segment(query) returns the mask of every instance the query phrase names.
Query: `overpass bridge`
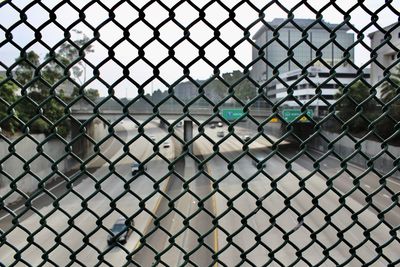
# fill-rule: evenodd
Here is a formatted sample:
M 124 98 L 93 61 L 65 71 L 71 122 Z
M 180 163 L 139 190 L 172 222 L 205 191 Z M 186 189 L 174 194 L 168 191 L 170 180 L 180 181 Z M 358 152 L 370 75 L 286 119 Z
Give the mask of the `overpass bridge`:
M 127 110 L 119 109 L 91 109 L 86 107 L 84 108 L 72 108 L 71 114 L 76 120 L 83 121 L 90 120 L 97 116 L 101 116 L 103 118 L 113 122 L 125 118 L 130 117 L 138 121 L 148 120 L 150 118 L 158 118 L 162 121 L 183 120 L 195 120 L 199 122 L 210 122 L 223 121 L 222 116 L 220 115 L 215 115 L 214 110 L 207 107 L 200 107 L 190 108 L 186 111 L 182 108 L 172 107 L 153 109 L 125 109 Z M 268 118 L 272 113 L 272 109 L 261 108 L 259 109 L 250 109 L 248 114 L 259 122 L 261 122 Z
M 125 119 L 129 119 L 139 124 L 146 121 L 155 121 L 159 120 L 160 127 L 165 128 L 180 121 L 184 122 L 183 132 L 185 141 L 191 140 L 193 133 L 193 123 L 197 125 L 204 123 L 218 122 L 231 123 L 221 116 L 221 112 L 217 113 L 211 108 L 203 107 L 192 107 L 185 110 L 182 108 L 168 106 L 155 109 L 146 108 L 140 109 L 98 109 L 90 108 L 86 107 L 72 108 L 70 114 L 75 119 L 75 123 L 71 123 L 71 137 L 73 138 L 81 136 L 85 137 L 85 132 L 90 132 L 93 123 L 103 123 L 104 128 L 110 123 L 117 123 Z M 262 108 L 251 108 L 245 118 L 246 119 L 236 123 L 249 129 L 254 129 L 254 132 L 262 131 L 277 138 L 283 137 L 288 141 L 306 140 L 313 132 L 314 124 L 301 122 L 288 124 L 279 120 L 271 120 L 267 123 L 263 123 L 272 115 L 272 109 Z M 78 151 L 83 147 L 90 146 L 90 139 L 80 138 L 83 141 L 75 143 Z M 261 130 L 259 126 L 263 122 Z M 229 107 L 230 110 L 236 107 Z

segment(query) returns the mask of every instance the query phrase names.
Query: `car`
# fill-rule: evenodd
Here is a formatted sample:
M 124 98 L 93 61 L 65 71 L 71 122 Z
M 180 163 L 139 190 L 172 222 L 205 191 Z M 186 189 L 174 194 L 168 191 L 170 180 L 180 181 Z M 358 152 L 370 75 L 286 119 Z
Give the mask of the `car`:
M 133 163 L 131 167 L 132 175 L 135 175 L 139 170 L 139 165 L 141 164 L 137 163 Z M 147 166 L 145 164 L 143 167 L 143 170 L 147 171 L 145 170 L 147 170 Z
M 210 128 L 214 129 L 216 127 L 214 123 L 210 125 Z
M 156 141 L 156 140 L 155 136 L 151 135 L 153 136 L 150 136 L 150 138 L 152 141 Z
M 183 126 L 183 122 L 181 121 L 180 120 L 176 126 L 177 127 L 182 127 Z
M 165 148 L 169 148 L 170 147 L 170 143 L 167 141 L 166 140 L 163 144 L 164 149 Z
M 248 135 L 246 135 L 243 137 L 243 141 L 247 142 L 248 141 L 252 138 Z
M 218 124 L 218 127 L 223 127 L 223 126 L 222 122 L 218 122 L 217 126 Z
M 218 131 L 217 134 L 218 137 L 224 137 L 224 131 Z
M 110 230 L 111 234 L 108 235 L 107 241 L 108 245 L 111 245 L 116 243 L 120 243 L 125 244 L 132 233 L 133 232 L 134 222 L 133 220 L 127 220 L 124 218 L 119 218 L 114 224 L 112 228 Z
M 253 166 L 257 167 L 258 164 L 265 159 L 266 158 L 264 158 L 260 156 L 256 156 L 255 160 L 254 158 L 252 162 Z M 261 166 L 263 167 L 261 168 L 265 168 L 266 166 L 266 162 L 263 162 Z

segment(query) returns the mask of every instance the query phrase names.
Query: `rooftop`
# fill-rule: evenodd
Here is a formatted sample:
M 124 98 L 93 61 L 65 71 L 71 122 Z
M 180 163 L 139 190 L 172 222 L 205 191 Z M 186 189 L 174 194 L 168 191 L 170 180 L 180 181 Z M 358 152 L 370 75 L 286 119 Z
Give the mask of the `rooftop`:
M 295 24 L 302 29 L 306 29 L 308 27 L 316 21 L 315 19 L 294 19 L 289 22 L 285 24 L 283 23 L 288 19 L 282 18 L 276 18 L 266 24 L 273 28 L 276 28 L 283 25 L 283 28 L 298 28 L 293 24 Z M 312 26 L 313 29 L 322 29 L 327 28 L 331 30 L 336 29 L 339 25 L 340 24 L 333 24 L 326 22 L 322 20 L 322 21 Z M 265 31 L 270 30 L 267 26 L 263 25 L 262 25 L 260 29 L 257 31 L 253 37 L 253 39 L 256 39 L 261 33 Z M 350 27 L 346 25 L 341 25 L 343 26 L 340 26 L 340 30 L 344 30 L 346 31 L 350 30 Z
M 393 23 L 385 27 L 382 28 L 385 30 L 385 31 L 397 29 L 395 28 L 400 27 L 400 21 L 397 22 Z M 374 34 L 378 32 L 385 33 L 380 30 L 375 30 L 377 31 L 374 31 L 368 34 L 368 37 L 372 39 Z

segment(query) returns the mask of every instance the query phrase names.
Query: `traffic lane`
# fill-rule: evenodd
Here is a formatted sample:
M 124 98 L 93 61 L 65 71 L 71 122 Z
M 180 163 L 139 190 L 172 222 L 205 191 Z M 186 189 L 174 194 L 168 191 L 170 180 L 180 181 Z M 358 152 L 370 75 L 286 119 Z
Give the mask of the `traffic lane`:
M 211 189 L 209 180 L 204 176 L 197 176 L 190 184 L 190 189 L 183 190 L 184 181 L 188 181 L 196 174 L 194 161 L 189 158 L 185 158 L 185 168 L 181 173 L 181 177 L 172 176 L 167 194 L 172 201 L 170 203 L 166 198 L 161 202 L 160 207 L 157 211 L 157 217 L 162 218 L 159 223 L 159 227 L 152 227 L 148 230 L 153 233 L 146 240 L 146 242 L 134 256 L 133 258 L 135 266 L 147 266 L 161 262 L 169 266 L 179 266 L 186 263 L 193 264 L 197 266 L 208 266 L 212 265 L 212 258 L 215 248 L 215 234 L 212 223 L 213 203 L 211 199 L 205 201 L 203 205 L 199 203 L 209 195 Z M 177 170 L 182 167 L 182 160 L 178 163 Z M 188 224 L 183 221 L 190 219 Z M 191 255 L 185 259 L 184 255 Z M 155 258 L 158 253 L 159 259 Z
M 148 215 L 139 209 L 139 199 L 131 193 L 123 189 L 128 185 L 119 178 L 121 177 L 111 176 L 101 184 L 103 189 L 98 193 L 92 192 L 93 197 L 88 196 L 86 199 L 86 204 L 83 208 L 72 201 L 71 197 L 65 198 L 60 204 L 64 211 L 71 216 L 77 216 L 73 221 L 74 227 L 68 230 L 62 237 L 63 244 L 70 248 L 75 248 L 82 249 L 82 252 L 76 255 L 76 259 L 88 265 L 93 265 L 98 262 L 97 257 L 100 253 L 105 253 L 104 257 L 108 262 L 119 265 L 125 263 L 125 259 L 129 252 L 133 250 L 136 243 L 128 241 L 126 245 L 122 246 L 116 245 L 117 249 L 108 247 L 106 242 L 108 234 L 105 229 L 111 228 L 114 222 L 123 215 L 130 216 L 139 212 L 139 215 L 135 217 L 136 228 L 140 233 L 143 229 Z M 46 242 L 51 236 L 50 240 L 56 236 L 49 231 L 43 229 L 35 238 L 40 242 L 41 246 L 47 250 L 57 246 L 48 257 L 58 264 L 63 265 L 70 262 L 69 255 L 72 255 L 63 247 L 58 245 L 53 241 Z M 144 174 L 130 182 L 129 186 L 130 190 L 134 190 L 136 195 L 142 199 L 148 198 L 150 192 L 154 191 L 153 184 Z M 68 222 L 69 216 L 57 209 L 46 221 L 48 226 L 58 233 L 61 233 L 69 228 Z M 40 227 L 36 222 L 41 218 L 32 218 L 32 215 L 29 219 L 24 221 L 21 226 L 31 229 L 37 229 Z M 38 264 L 34 259 L 40 259 L 40 254 L 36 255 L 39 251 L 30 248 L 23 255 Z M 149 209 L 154 206 L 159 196 L 158 194 L 146 201 L 146 205 Z M 156 166 L 151 166 L 149 173 L 155 178 L 155 172 L 161 172 L 161 168 Z M 12 244 L 17 244 L 12 237 L 18 233 L 14 231 L 10 239 Z M 137 234 L 133 234 L 130 240 L 134 241 L 138 239 Z M 54 211 L 41 210 L 41 214 L 48 214 Z M 111 210 L 113 199 L 115 202 L 115 208 L 119 211 Z M 96 221 L 100 219 L 102 226 L 100 228 L 96 225 Z M 90 237 L 86 245 L 83 239 L 86 236 Z M 125 170 L 129 172 L 131 166 L 127 165 Z M 82 202 L 78 197 L 74 202 Z M 85 188 L 91 188 L 88 184 Z M 85 194 L 82 190 L 79 194 Z M 159 185 L 162 188 L 164 184 Z
M 40 209 L 49 205 L 59 196 L 64 195 L 74 186 L 79 185 L 87 176 L 85 172 L 74 170 L 69 174 L 65 174 L 69 179 L 68 181 L 58 176 L 56 182 L 48 184 L 43 192 L 35 197 L 31 196 L 30 205 L 36 209 Z M 7 206 L 13 212 L 12 214 L 4 210 L 0 211 L 0 228 L 4 231 L 9 231 L 10 227 L 12 227 L 12 221 L 16 216 L 20 222 L 34 213 L 24 202 L 18 202 Z M 117 141 L 113 138 L 109 138 L 106 142 L 103 143 L 103 155 L 111 157 L 113 154 L 117 153 L 114 144 Z M 87 173 L 93 173 L 96 169 L 96 162 L 100 159 L 95 159 L 85 164 Z M 121 135 L 121 138 L 127 138 L 129 132 L 119 127 L 115 130 Z
M 266 200 L 268 200 L 267 210 L 278 209 L 274 212 L 278 212 L 286 211 L 279 217 L 281 220 L 279 227 L 286 222 L 292 222 L 292 226 L 285 230 L 296 229 L 296 234 L 293 238 L 297 246 L 304 245 L 307 236 L 311 243 L 310 234 L 318 230 L 325 221 L 323 211 L 311 211 L 312 216 L 305 217 L 301 225 L 305 225 L 312 226 L 313 232 L 308 230 L 304 233 L 300 233 L 306 229 L 299 226 L 298 216 L 294 212 L 291 216 L 288 212 L 286 205 L 284 205 L 284 198 L 279 199 L 276 190 L 272 190 L 271 183 L 268 178 L 262 176 L 262 179 L 253 179 L 253 181 L 257 181 L 251 189 L 250 192 L 256 192 L 258 198 L 259 197 L 270 194 Z M 237 197 L 242 191 L 242 181 L 237 177 L 233 177 L 230 174 L 229 178 L 225 178 L 225 181 L 221 183 L 221 188 L 227 187 L 223 192 L 232 198 Z M 289 203 L 296 210 L 302 211 L 302 214 L 313 209 L 314 205 L 310 196 L 303 192 L 299 194 Z M 294 175 L 284 175 L 285 179 L 278 182 L 277 185 L 279 189 L 288 196 L 293 196 L 298 188 L 294 187 L 293 184 L 299 184 Z M 343 208 L 338 211 L 332 218 L 332 221 L 337 225 L 342 226 L 342 230 L 353 222 L 351 218 L 352 213 Z M 320 199 L 318 204 L 321 208 L 329 211 L 333 211 L 339 206 L 338 197 L 333 194 L 327 193 Z M 331 254 L 336 256 L 332 259 L 346 259 L 350 257 L 348 252 L 349 248 L 342 243 L 332 250 Z M 364 237 L 362 231 L 352 228 L 352 231 L 348 231 L 345 235 L 351 235 L 347 239 L 353 242 L 355 245 L 362 241 Z M 311 180 L 312 182 L 307 185 L 307 188 L 311 187 L 315 191 L 319 190 L 322 193 L 325 184 L 324 180 L 317 176 L 313 176 Z M 331 244 L 339 238 L 334 234 L 330 233 L 331 229 L 321 231 L 319 238 L 326 244 Z M 372 225 L 378 221 L 376 217 L 369 211 L 360 216 L 359 220 L 362 225 Z M 375 240 L 388 241 L 390 238 L 388 227 L 381 226 L 377 228 Z M 223 219 L 223 224 L 227 224 L 227 227 L 235 221 L 236 221 L 236 229 L 234 224 L 230 233 L 234 233 L 241 225 L 238 221 L 237 214 L 233 214 L 225 218 L 225 223 Z M 367 245 L 362 247 L 362 250 L 358 254 L 365 257 L 365 259 L 371 258 L 375 254 L 376 254 L 373 247 Z M 266 241 L 275 240 L 278 244 L 282 244 L 283 240 L 283 234 L 281 233 L 277 235 L 268 236 L 268 238 L 263 237 Z M 279 169 L 284 168 L 284 162 L 279 162 L 271 165 L 270 174 Z M 246 172 L 240 172 L 247 169 L 250 164 L 250 158 L 248 162 L 238 169 L 239 175 L 246 178 Z M 221 170 L 226 163 L 222 160 L 213 160 L 212 163 L 216 165 L 215 170 Z M 249 201 L 244 200 L 246 198 L 241 196 L 238 200 L 238 205 L 242 205 L 240 200 L 243 200 L 243 208 L 245 209 L 250 206 Z M 258 225 L 262 225 L 262 223 L 266 221 L 265 214 L 259 218 L 255 214 L 254 219 Z M 316 260 L 316 256 L 323 255 L 322 253 L 316 253 L 310 250 L 309 252 L 302 254 L 305 255 L 310 254 L 309 258 Z M 290 258 L 290 253 L 281 259 L 291 259 L 295 260 L 296 256 L 295 254 L 296 250 L 292 249 Z M 396 253 L 392 245 L 388 249 L 387 254 L 395 258 L 396 257 Z M 359 211 L 363 207 L 351 199 L 347 202 L 351 203 L 351 207 L 357 207 Z M 236 257 L 237 261 L 232 261 L 234 257 L 227 255 L 226 259 L 236 264 L 240 258 L 238 254 Z M 220 212 L 221 202 L 222 195 L 218 194 L 218 211 Z M 227 200 L 222 199 L 224 211 L 228 204 Z M 279 170 L 273 180 L 283 174 Z M 283 249 L 278 253 L 288 253 L 288 249 Z M 248 209 L 246 215 L 253 211 L 258 209 Z M 262 188 L 259 184 L 263 182 L 268 181 Z M 244 235 L 244 242 L 248 241 L 248 236 Z M 256 199 L 250 199 L 250 203 L 255 203 Z M 277 168 L 277 164 L 281 164 L 282 168 Z M 257 261 L 258 256 L 251 260 L 253 261 Z M 268 253 L 269 252 L 263 251 L 260 255 Z M 355 266 L 359 265 L 359 262 L 354 262 Z M 249 182 L 249 186 L 252 186 L 253 182 Z M 277 195 L 278 199 L 274 199 L 274 195 Z M 347 220 L 342 221 L 341 218 L 346 218 Z M 252 176 L 248 172 L 247 177 Z M 225 173 L 220 173 L 221 177 Z M 300 238 L 295 238 L 297 234 Z M 265 190 L 260 191 L 263 187 Z M 240 236 L 241 232 L 236 235 Z M 239 246 L 243 248 L 247 246 Z M 369 222 L 368 224 L 365 220 Z
M 186 161 L 188 169 L 193 170 L 184 177 L 188 180 L 195 177 L 190 183 L 190 190 L 186 193 L 187 199 L 181 199 L 180 202 L 185 201 L 183 202 L 190 206 L 186 209 L 186 219 L 189 219 L 189 225 L 182 237 L 180 246 L 185 250 L 185 255 L 181 252 L 180 260 L 176 266 L 190 264 L 197 266 L 213 266 L 213 261 L 212 257 L 217 249 L 217 242 L 214 227 L 212 222 L 215 217 L 215 200 L 210 196 L 211 190 L 211 180 L 203 174 L 197 175 L 196 171 L 197 167 L 194 161 L 188 158 Z M 180 225 L 184 225 L 183 220 Z
M 112 196 L 112 192 L 118 192 L 117 196 L 112 197 L 113 200 L 120 198 L 114 207 L 108 206 L 119 211 L 115 212 L 105 217 L 109 219 L 105 224 L 110 225 L 123 214 L 128 215 L 128 214 L 139 214 L 135 216 L 135 231 L 125 245 L 117 244 L 108 248 L 107 244 L 103 250 L 107 252 L 103 258 L 114 266 L 122 265 L 130 261 L 125 258 L 134 250 L 141 235 L 145 233 L 150 218 L 149 214 L 157 204 L 162 194 L 157 193 L 150 197 L 151 194 L 156 191 L 155 182 L 162 191 L 168 182 L 168 162 L 153 154 L 152 147 L 144 141 L 130 144 L 129 150 L 136 158 L 143 162 L 151 157 L 151 161 L 146 163 L 147 169 L 144 174 L 139 176 L 135 175 L 130 175 L 131 169 L 132 158 L 126 156 L 121 158 L 121 155 L 115 155 L 111 161 L 118 162 L 113 172 L 119 175 L 120 180 L 113 184 L 109 193 L 105 186 L 103 190 L 108 195 Z M 164 133 L 156 127 L 148 127 L 147 134 L 152 134 L 158 139 L 164 138 Z M 105 242 L 107 233 L 103 232 L 96 232 L 97 238 L 94 240 L 102 240 L 95 246 L 98 248 Z M 172 159 L 174 148 L 171 146 L 167 148 L 163 148 L 164 153 L 168 155 L 168 159 Z M 110 208 L 107 208 L 102 211 L 97 210 L 96 215 L 103 217 L 110 213 Z M 145 201 L 147 212 L 145 211 L 139 207 L 139 199 Z M 131 179 L 125 181 L 121 179 L 121 173 L 128 173 L 128 177 L 132 176 Z M 99 254 L 92 250 L 93 257 L 89 258 L 95 258 Z M 85 256 L 87 259 L 88 252 L 82 255 L 83 263 Z M 140 181 L 140 185 L 135 185 L 135 181 Z M 121 180 L 123 183 L 117 183 Z
M 130 137 L 124 142 L 119 142 L 116 146 L 118 150 L 110 160 L 115 165 L 131 162 L 135 162 L 135 158 L 141 161 L 154 157 L 158 155 L 168 160 L 174 158 L 174 145 L 171 138 L 165 129 L 159 128 L 157 122 L 150 122 L 144 126 L 143 133 L 138 132 L 138 129 L 134 123 L 130 121 L 127 121 L 122 124 L 130 130 Z M 146 154 L 143 154 L 143 147 L 150 147 L 151 149 L 146 150 Z M 164 145 L 166 141 L 170 145 L 168 146 Z
M 78 196 L 81 195 L 86 196 L 88 197 L 94 195 L 92 194 L 96 195 L 85 204 L 93 210 L 91 211 L 95 210 L 95 207 L 91 207 L 89 202 L 93 202 L 96 203 L 96 201 L 90 201 L 94 199 L 97 200 L 96 198 L 99 198 L 99 195 L 94 193 L 92 189 L 93 189 L 93 184 L 91 185 L 90 186 L 90 181 L 95 182 L 92 180 L 86 179 L 88 180 L 85 180 L 88 184 L 79 187 L 75 187 L 73 191 L 68 194 L 70 198 L 64 198 L 65 203 L 61 203 L 64 211 L 60 213 L 64 213 L 66 209 L 67 210 L 70 209 L 70 213 L 68 214 L 73 214 L 73 210 L 79 209 L 79 205 L 82 201 L 81 197 Z M 116 181 L 112 181 L 112 179 L 107 178 L 107 182 L 110 184 L 109 188 L 115 188 L 115 190 L 110 192 L 107 192 L 108 195 L 113 196 L 112 192 L 118 192 L 118 196 L 120 193 L 122 188 L 118 188 L 117 184 L 121 181 L 119 177 L 118 179 L 113 179 Z M 103 174 L 97 173 L 99 174 L 94 177 L 102 176 L 110 171 L 106 170 L 106 168 L 102 168 Z M 58 215 L 61 217 L 63 217 L 59 215 L 64 215 L 65 220 L 67 220 L 65 214 L 59 214 L 58 210 L 57 209 L 55 213 L 54 211 L 55 217 Z M 125 203 L 130 205 L 128 206 L 132 206 L 132 201 L 129 199 L 124 199 L 128 203 Z M 79 230 L 75 229 L 70 229 L 69 232 L 80 232 Z M 57 230 L 57 224 L 60 222 L 56 222 L 52 227 Z M 129 173 L 130 169 L 130 166 L 127 166 L 126 173 Z M 32 220 L 37 223 L 38 220 L 40 220 L 40 217 Z M 97 206 L 104 206 L 109 207 L 108 205 L 97 204 Z M 76 247 L 76 244 L 71 244 L 70 243 L 71 247 Z M 80 225 L 81 229 L 84 229 L 85 225 Z M 145 188 L 145 186 L 141 185 L 140 184 L 139 188 Z M 96 251 L 96 247 L 92 247 L 93 251 Z M 82 188 L 87 188 L 90 190 L 86 191 Z M 62 247 L 57 247 L 58 250 L 63 249 Z M 65 254 L 65 250 L 64 252 L 58 253 L 56 254 Z M 95 218 L 96 217 L 96 213 L 92 214 Z M 28 229 L 35 229 L 30 226 Z M 56 258 L 58 259 L 63 258 L 57 256 Z M 13 231 L 13 234 L 16 234 L 16 231 Z M 95 220 L 87 220 L 92 222 Z M 61 229 L 65 229 L 66 225 Z M 81 213 L 78 217 L 82 216 Z M 155 176 L 154 172 L 152 176 Z M 76 192 L 80 193 L 78 194 L 74 193 Z M 97 213 L 101 211 L 97 210 Z M 55 255 L 55 252 L 51 253 Z M 150 202 L 153 201 L 154 200 L 150 200 Z M 43 213 L 41 214 L 47 214 L 45 213 L 41 212 Z M 27 222 L 29 223 L 27 224 L 31 223 L 33 222 Z M 85 220 L 80 220 L 83 221 L 87 221 Z M 107 212 L 108 208 L 105 212 Z M 84 215 L 88 215 L 86 214 L 82 214 Z M 67 258 L 67 262 L 69 262 Z M 77 234 L 78 236 L 78 233 L 74 233 Z M 107 186 L 104 187 L 107 188 Z M 100 200 L 99 203 L 101 203 Z M 15 244 L 15 242 L 12 243 Z M 93 258 L 96 259 L 96 257 Z M 52 220 L 47 220 L 50 221 Z M 84 260 L 86 259 L 81 259 Z
M 35 198 L 31 199 L 31 204 L 37 209 L 39 209 L 50 204 L 55 196 L 59 196 L 63 194 L 69 190 L 66 185 L 67 181 L 60 181 L 59 183 L 51 188 L 49 188 L 42 194 Z M 111 137 L 106 140 L 100 147 L 103 157 L 110 157 L 115 154 L 118 149 L 120 149 L 116 143 L 118 142 L 116 139 Z M 83 173 L 80 170 L 68 176 L 69 176 L 71 180 L 74 180 L 70 186 L 76 186 L 84 180 L 87 176 Z M 27 216 L 28 216 L 33 212 L 26 209 L 24 204 L 19 208 L 8 207 L 11 209 L 18 215 L 22 212 L 26 214 L 19 218 L 19 220 L 23 220 Z M 3 209 L 2 214 L 1 227 L 3 231 L 10 222 L 11 216 L 7 217 L 8 214 Z M 116 133 L 123 139 L 126 139 L 128 133 L 127 129 L 122 127 L 116 126 L 115 129 Z M 95 160 L 90 161 L 85 164 L 87 173 L 93 173 L 95 169 L 93 168 L 94 162 L 98 159 L 93 159 Z
M 273 145 L 269 140 L 262 136 L 260 136 L 253 140 L 244 141 L 245 136 L 242 132 L 248 133 L 246 129 L 242 129 L 241 127 L 235 127 L 235 132 L 239 136 L 237 137 L 231 135 L 226 138 L 228 134 L 227 126 L 212 128 L 206 125 L 204 134 L 201 135 L 200 138 L 196 139 L 194 143 L 194 155 L 202 155 L 205 159 L 215 153 L 219 153 L 223 156 L 230 156 L 229 152 L 264 149 Z M 194 127 L 194 136 L 199 133 L 197 127 Z M 271 136 L 270 138 L 272 142 L 275 142 L 277 139 Z M 198 151 L 198 147 L 202 146 L 203 152 Z M 250 135 L 249 133 L 249 138 L 254 138 L 256 134 Z M 223 136 L 218 136 L 218 132 L 223 132 Z M 279 143 L 282 145 L 287 144 L 287 142 L 286 141 Z M 228 159 L 233 160 L 233 157 Z
M 313 150 L 307 151 L 314 159 L 304 154 L 297 158 L 294 162 L 299 165 L 310 171 L 314 171 L 315 169 L 319 169 L 318 173 L 325 175 L 331 179 L 332 179 L 332 185 L 344 193 L 350 193 L 351 197 L 363 205 L 370 205 L 366 198 L 371 194 L 372 204 L 380 210 L 390 209 L 385 214 L 385 221 L 394 227 L 400 224 L 400 208 L 398 205 L 394 205 L 392 192 L 396 193 L 400 192 L 400 183 L 394 178 L 386 178 L 386 189 L 380 182 L 380 177 L 376 174 L 372 172 L 368 172 L 364 169 L 351 164 L 347 164 L 346 168 L 342 167 L 340 161 L 333 156 L 329 156 L 323 160 L 319 160 L 323 154 Z M 282 154 L 286 156 L 290 159 L 300 152 L 295 148 L 288 146 L 280 150 Z M 315 167 L 315 161 L 317 160 L 321 162 Z M 358 184 L 355 177 L 360 177 Z M 357 189 L 353 192 L 350 192 L 355 188 Z M 378 213 L 375 209 L 376 215 Z
M 21 214 L 21 212 L 30 214 L 30 211 L 25 208 L 23 201 L 19 201 L 6 206 L 9 209 L 15 214 L 11 214 L 4 209 L 0 211 L 0 229 L 6 229 L 2 227 L 4 227 L 10 223 L 10 218 L 7 218 L 7 216 L 12 216 Z M 67 181 L 64 180 L 56 174 L 53 174 L 51 179 L 55 179 L 55 181 L 47 183 L 46 190 L 51 192 L 51 194 L 60 195 L 67 190 L 66 185 Z M 31 200 L 32 205 L 34 203 L 36 208 L 39 208 L 49 204 L 53 200 L 45 190 L 44 192 Z M 116 153 L 114 145 L 116 141 L 114 138 L 109 138 L 101 145 L 102 149 L 101 150 L 104 155 L 110 156 Z M 124 128 L 117 127 L 116 131 L 122 138 L 126 138 L 129 132 Z M 93 171 L 93 170 L 97 165 L 92 163 L 97 159 L 85 163 L 86 167 L 89 171 Z M 82 171 L 70 170 L 72 171 L 64 173 L 65 176 L 70 177 L 74 177 Z M 82 180 L 82 175 L 81 177 L 73 181 L 75 185 L 80 183 Z

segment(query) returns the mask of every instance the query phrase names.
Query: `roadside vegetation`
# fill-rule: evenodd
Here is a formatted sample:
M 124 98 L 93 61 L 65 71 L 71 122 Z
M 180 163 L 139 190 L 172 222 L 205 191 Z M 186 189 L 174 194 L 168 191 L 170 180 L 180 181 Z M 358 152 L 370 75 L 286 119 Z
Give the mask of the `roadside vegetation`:
M 69 133 L 68 103 L 77 98 L 94 101 L 100 96 L 96 89 L 87 89 L 82 86 L 86 81 L 86 63 L 79 59 L 79 51 L 82 50 L 87 54 L 93 52 L 92 48 L 87 37 L 83 36 L 82 38 L 69 43 L 65 43 L 55 52 L 49 52 L 42 61 L 39 56 L 35 51 L 21 52 L 21 56 L 15 60 L 13 69 L 5 75 L 0 76 L 0 125 L 2 133 L 9 136 L 19 132 L 26 133 L 32 133 L 57 134 L 64 137 Z
M 351 134 L 364 136 L 367 135 L 373 139 L 387 139 L 392 143 L 400 143 L 399 125 L 400 121 L 400 65 L 393 72 L 382 84 L 379 88 L 382 91 L 380 100 L 373 96 L 375 89 L 371 89 L 364 81 L 358 81 L 351 86 L 345 89 L 342 88 L 336 96 L 337 101 L 336 104 L 337 116 L 343 122 L 338 122 L 338 126 L 336 130 L 342 131 L 348 129 Z

